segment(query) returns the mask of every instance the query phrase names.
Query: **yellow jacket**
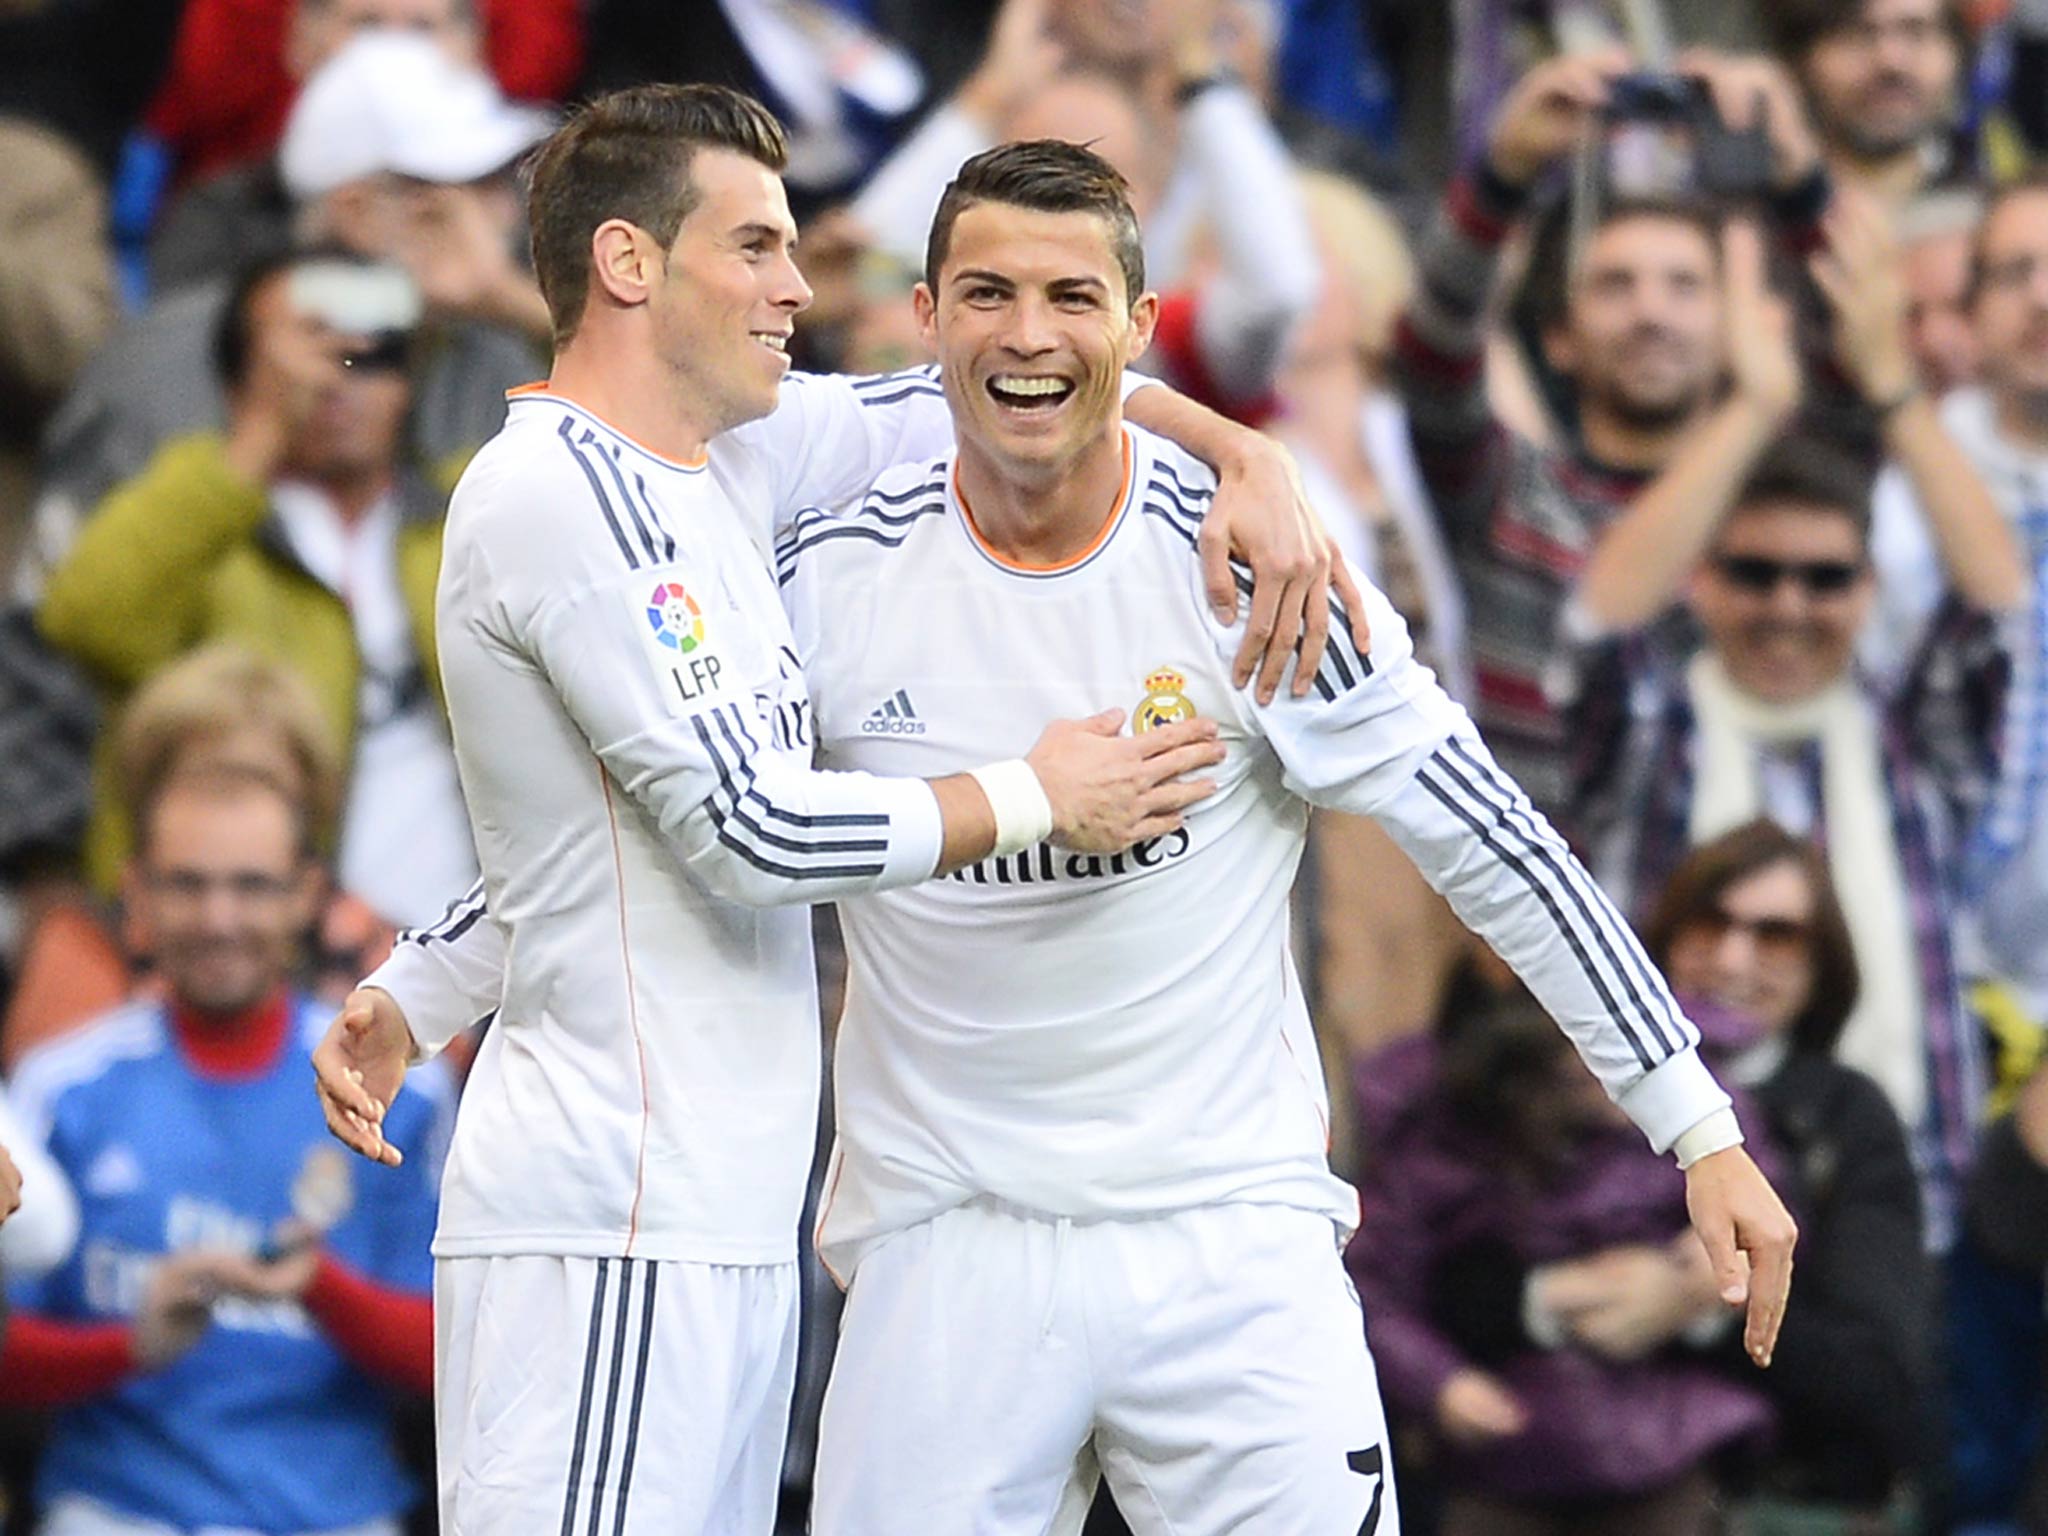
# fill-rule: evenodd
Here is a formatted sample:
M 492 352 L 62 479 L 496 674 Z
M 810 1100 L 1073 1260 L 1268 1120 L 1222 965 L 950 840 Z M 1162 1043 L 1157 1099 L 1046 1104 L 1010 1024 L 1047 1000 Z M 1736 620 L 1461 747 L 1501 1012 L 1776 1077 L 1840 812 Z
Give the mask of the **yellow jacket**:
M 49 643 L 79 660 L 105 691 L 109 713 L 95 762 L 95 807 L 86 842 L 87 873 L 103 891 L 113 891 L 126 855 L 129 833 L 115 792 L 111 749 L 118 706 L 162 667 L 205 642 L 230 639 L 293 666 L 311 685 L 340 743 L 354 742 L 360 662 L 352 620 L 342 601 L 298 563 L 271 518 L 266 492 L 227 465 L 222 437 L 209 433 L 175 439 L 162 446 L 142 473 L 110 492 L 88 520 L 71 551 L 51 575 L 36 618 Z M 414 477 L 401 481 L 398 579 L 423 669 L 439 695 L 433 620 L 445 499 Z

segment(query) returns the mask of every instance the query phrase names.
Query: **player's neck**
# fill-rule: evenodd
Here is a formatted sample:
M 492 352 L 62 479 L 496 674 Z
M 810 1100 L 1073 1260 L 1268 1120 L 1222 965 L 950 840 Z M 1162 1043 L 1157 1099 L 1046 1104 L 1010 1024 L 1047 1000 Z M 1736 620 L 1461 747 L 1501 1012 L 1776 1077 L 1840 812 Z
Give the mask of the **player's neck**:
M 700 459 L 714 430 L 708 422 L 693 419 L 686 402 L 677 401 L 674 380 L 653 358 L 625 348 L 600 349 L 584 344 L 581 335 L 559 351 L 548 381 L 548 391 L 582 407 L 621 435 L 660 456 L 686 464 Z
M 1578 439 L 1588 455 L 1596 462 L 1614 469 L 1654 473 L 1661 471 L 1675 453 L 1686 433 L 1700 420 L 1700 410 L 1668 425 L 1640 425 L 1582 399 Z
M 957 462 L 957 488 L 973 531 L 993 554 L 1010 563 L 1039 568 L 1066 565 L 1084 553 L 1095 543 L 1117 511 L 1127 488 L 1130 447 L 1119 422 L 1073 458 L 1053 467 L 1019 465 L 989 453 L 963 438 Z

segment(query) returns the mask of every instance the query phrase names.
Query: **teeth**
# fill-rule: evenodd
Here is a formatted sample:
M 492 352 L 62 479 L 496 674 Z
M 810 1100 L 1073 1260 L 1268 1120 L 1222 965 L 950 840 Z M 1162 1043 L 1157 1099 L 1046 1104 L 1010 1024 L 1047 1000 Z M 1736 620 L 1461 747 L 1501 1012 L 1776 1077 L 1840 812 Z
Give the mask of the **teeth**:
M 788 338 L 780 333 L 767 333 L 757 332 L 751 334 L 759 341 L 777 351 L 786 351 Z
M 1066 381 L 1058 378 L 1036 377 L 1003 376 L 991 380 L 992 387 L 1003 393 L 1024 396 L 1048 396 L 1066 393 L 1069 387 Z

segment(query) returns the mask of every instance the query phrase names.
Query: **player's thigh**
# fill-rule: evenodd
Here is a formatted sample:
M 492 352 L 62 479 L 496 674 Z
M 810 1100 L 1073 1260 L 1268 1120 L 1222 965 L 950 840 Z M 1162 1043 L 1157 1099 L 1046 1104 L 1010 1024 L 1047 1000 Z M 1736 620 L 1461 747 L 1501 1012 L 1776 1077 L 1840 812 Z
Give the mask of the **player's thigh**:
M 821 1420 L 812 1517 L 813 1536 L 903 1536 L 909 1532 L 944 1532 L 946 1536 L 1035 1536 L 1079 1530 L 1098 1474 L 1086 1447 L 1093 1412 L 1087 1344 L 1075 1304 L 1065 1240 L 1054 1223 L 1017 1216 L 976 1202 L 896 1235 L 865 1257 L 852 1280 Z
M 1148 1222 L 1123 1224 L 1127 1288 L 1123 1332 L 1128 1342 L 1099 1408 L 1097 1447 L 1104 1473 L 1137 1536 L 1191 1536 L 1256 1530 L 1263 1536 L 1395 1536 L 1399 1525 L 1384 1417 L 1357 1299 L 1341 1266 L 1334 1228 L 1326 1218 L 1273 1206 L 1210 1207 Z
M 436 1286 L 438 1470 L 442 1529 L 458 1536 L 529 1536 L 534 1531 L 599 1528 L 625 1536 L 683 1531 L 711 1536 L 768 1536 L 775 1496 L 761 1468 L 778 1459 L 788 1410 L 797 1290 L 792 1266 L 745 1268 L 637 1260 L 510 1256 L 439 1261 Z

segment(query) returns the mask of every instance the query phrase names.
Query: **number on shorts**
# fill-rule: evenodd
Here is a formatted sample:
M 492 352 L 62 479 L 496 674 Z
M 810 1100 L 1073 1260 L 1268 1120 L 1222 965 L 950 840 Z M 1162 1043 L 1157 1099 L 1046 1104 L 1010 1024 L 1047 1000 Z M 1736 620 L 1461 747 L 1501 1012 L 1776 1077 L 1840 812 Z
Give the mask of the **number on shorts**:
M 1375 1479 L 1371 1504 L 1358 1530 L 1357 1536 L 1374 1536 L 1379 1527 L 1385 1488 L 1384 1459 L 1381 1447 L 1376 1444 L 1368 1448 L 1347 1452 L 1347 1463 L 1354 1473 Z

